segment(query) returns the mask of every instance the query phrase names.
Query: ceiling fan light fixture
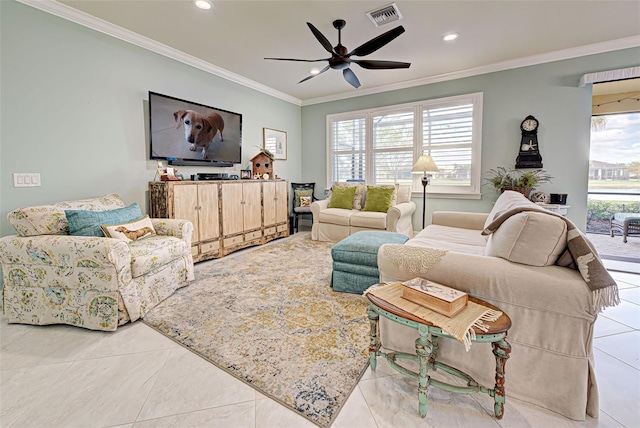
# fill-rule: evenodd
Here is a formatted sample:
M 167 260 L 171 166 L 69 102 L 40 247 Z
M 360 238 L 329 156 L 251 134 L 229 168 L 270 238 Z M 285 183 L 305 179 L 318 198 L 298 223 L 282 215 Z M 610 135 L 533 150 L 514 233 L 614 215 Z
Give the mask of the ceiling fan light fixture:
M 208 0 L 193 0 L 194 5 L 199 8 L 204 10 L 208 10 L 213 8 L 213 7 L 212 3 Z
M 454 41 L 455 40 L 459 37 L 459 33 L 455 32 L 449 32 L 451 33 L 447 33 L 442 36 L 442 40 L 446 42 Z

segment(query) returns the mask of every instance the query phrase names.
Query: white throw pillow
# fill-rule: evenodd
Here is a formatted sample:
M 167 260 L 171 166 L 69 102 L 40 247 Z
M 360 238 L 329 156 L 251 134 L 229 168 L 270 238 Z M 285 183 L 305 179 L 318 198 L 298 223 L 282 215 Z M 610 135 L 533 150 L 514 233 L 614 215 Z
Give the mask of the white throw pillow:
M 411 199 L 411 186 L 407 185 L 399 185 L 397 189 L 397 200 L 396 202 L 397 204 L 409 202 Z
M 150 236 L 156 235 L 156 232 L 151 221 L 148 216 L 143 217 L 143 218 L 126 223 L 114 225 L 100 225 L 105 237 L 114 238 L 128 242 L 138 240 Z
M 541 212 L 526 211 L 511 216 L 501 224 L 499 228 L 489 237 L 485 252 L 486 256 L 499 257 L 514 262 L 534 266 L 546 266 L 555 264 L 567 245 L 567 223 L 559 217 Z

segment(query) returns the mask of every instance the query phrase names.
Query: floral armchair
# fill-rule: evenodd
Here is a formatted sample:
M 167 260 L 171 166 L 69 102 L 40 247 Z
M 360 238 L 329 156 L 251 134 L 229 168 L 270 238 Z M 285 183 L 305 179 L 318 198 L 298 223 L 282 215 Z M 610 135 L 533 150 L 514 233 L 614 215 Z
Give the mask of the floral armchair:
M 70 236 L 65 210 L 80 210 L 104 212 L 124 208 L 124 204 L 118 195 L 112 194 L 97 198 L 63 202 L 52 205 L 22 208 L 13 211 L 7 216 L 18 234 L 0 238 L 0 260 L 4 285 L 3 296 L 3 309 L 8 322 L 39 325 L 54 324 L 67 324 L 94 330 L 114 331 L 120 325 L 137 320 L 179 288 L 188 285 L 194 278 L 193 262 L 191 252 L 191 237 L 194 227 L 189 221 L 176 219 L 148 219 L 153 226 L 154 234 L 137 240 L 120 239 L 92 236 Z

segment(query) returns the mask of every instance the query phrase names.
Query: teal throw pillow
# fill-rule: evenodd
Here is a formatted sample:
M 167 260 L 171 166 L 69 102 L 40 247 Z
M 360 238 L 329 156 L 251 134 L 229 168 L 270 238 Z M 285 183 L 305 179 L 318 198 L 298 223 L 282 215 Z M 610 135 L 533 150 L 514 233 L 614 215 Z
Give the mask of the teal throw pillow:
M 69 234 L 75 236 L 88 236 L 105 237 L 100 225 L 111 224 L 117 224 L 129 222 L 133 220 L 140 219 L 143 215 L 138 204 L 134 203 L 126 207 L 105 211 L 71 210 L 65 210 L 65 215 L 69 225 Z
M 327 208 L 341 208 L 351 210 L 352 208 L 354 196 L 356 191 L 356 187 L 340 187 L 334 186 L 332 190 L 331 198 Z
M 301 206 L 300 197 L 311 197 L 313 193 L 313 189 L 309 189 L 301 190 L 303 189 L 298 189 L 294 191 L 295 196 L 294 207 L 299 207 Z
M 367 190 L 365 204 L 363 211 L 381 212 L 386 213 L 392 205 L 393 196 L 395 189 L 394 187 L 387 187 L 367 186 Z

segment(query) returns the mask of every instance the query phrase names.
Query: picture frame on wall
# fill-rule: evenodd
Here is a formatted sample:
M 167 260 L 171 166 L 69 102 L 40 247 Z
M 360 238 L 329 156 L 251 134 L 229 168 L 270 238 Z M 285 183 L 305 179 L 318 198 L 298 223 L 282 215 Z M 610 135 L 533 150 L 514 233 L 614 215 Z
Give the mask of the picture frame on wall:
M 240 178 L 243 179 L 251 179 L 252 177 L 252 171 L 250 170 L 241 170 Z
M 263 148 L 269 150 L 274 156 L 275 160 L 287 160 L 287 132 L 268 128 L 263 128 Z

